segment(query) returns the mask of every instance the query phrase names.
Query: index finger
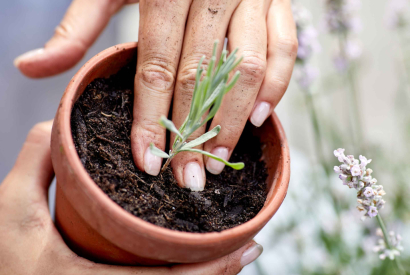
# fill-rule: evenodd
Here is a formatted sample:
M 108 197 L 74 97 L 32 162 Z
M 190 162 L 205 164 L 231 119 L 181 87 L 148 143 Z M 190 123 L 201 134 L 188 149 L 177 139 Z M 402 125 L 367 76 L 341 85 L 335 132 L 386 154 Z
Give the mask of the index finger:
M 120 9 L 124 5 L 126 1 L 122 0 L 74 0 L 71 4 L 59 26 L 56 27 L 54 36 L 47 42 L 43 48 L 36 49 L 19 56 L 14 60 L 14 64 L 24 75 L 34 78 L 40 78 L 55 75 L 63 72 L 74 66 L 84 55 L 88 49 L 98 37 L 108 23 L 112 15 Z

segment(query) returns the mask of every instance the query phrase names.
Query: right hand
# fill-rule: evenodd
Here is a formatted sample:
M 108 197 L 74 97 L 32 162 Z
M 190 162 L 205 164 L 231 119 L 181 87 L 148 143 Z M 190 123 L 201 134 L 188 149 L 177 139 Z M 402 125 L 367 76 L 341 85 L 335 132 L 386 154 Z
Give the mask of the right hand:
M 78 256 L 68 248 L 55 226 L 50 215 L 48 207 L 48 192 L 49 186 L 54 176 L 50 153 L 50 141 L 52 121 L 37 124 L 30 132 L 17 159 L 15 165 L 0 186 L 0 275 L 22 274 L 33 275 L 56 274 L 89 275 L 93 274 L 108 275 L 126 275 L 139 274 L 143 275 L 164 274 L 238 274 L 243 267 L 256 259 L 262 251 L 262 247 L 252 241 L 236 251 L 224 257 L 208 262 L 192 264 L 181 264 L 168 267 L 132 267 L 97 264 Z

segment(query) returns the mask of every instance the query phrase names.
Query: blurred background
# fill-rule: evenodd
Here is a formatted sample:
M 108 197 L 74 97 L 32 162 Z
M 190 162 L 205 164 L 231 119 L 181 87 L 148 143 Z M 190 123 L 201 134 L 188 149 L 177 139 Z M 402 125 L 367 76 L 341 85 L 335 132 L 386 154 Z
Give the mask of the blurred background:
M 346 154 L 363 155 L 374 160 L 369 166 L 374 170 L 373 176 L 384 186 L 386 205 L 380 212 L 389 229 L 403 236 L 401 261 L 410 273 L 410 149 L 408 145 L 410 138 L 410 55 L 409 33 L 410 0 L 361 1 L 357 0 L 294 0 L 294 14 L 298 29 L 299 44 L 298 61 L 288 90 L 276 111 L 286 131 L 290 146 L 292 175 L 287 198 L 275 216 L 255 239 L 266 249 L 257 261 L 243 270 L 241 274 L 397 274 L 390 259 L 382 261 L 373 249 L 379 239 L 374 232 L 378 227 L 375 219 L 360 221 L 361 214 L 356 210 L 356 192 L 344 186 L 333 171 L 333 166 L 339 164 L 332 151 L 338 147 L 346 148 Z M 13 59 L 26 51 L 41 47 L 51 36 L 71 1 L 31 0 L 0 1 L 0 34 L 3 41 L 0 46 L 0 179 L 4 178 L 13 165 L 28 131 L 35 123 L 53 118 L 62 95 L 70 79 L 84 62 L 101 51 L 115 44 L 138 40 L 138 5 L 127 6 L 114 17 L 104 32 L 76 67 L 58 76 L 40 80 L 26 79 L 13 65 Z M 54 198 L 54 186 L 50 191 L 50 203 Z

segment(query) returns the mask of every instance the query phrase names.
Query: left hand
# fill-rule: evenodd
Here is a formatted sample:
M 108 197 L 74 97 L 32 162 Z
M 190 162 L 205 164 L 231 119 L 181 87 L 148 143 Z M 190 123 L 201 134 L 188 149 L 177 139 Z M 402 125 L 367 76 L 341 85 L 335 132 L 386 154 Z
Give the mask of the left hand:
M 50 155 L 50 141 L 52 121 L 37 124 L 30 132 L 15 165 L 0 186 L 0 275 L 43 275 L 47 274 L 70 275 L 91 275 L 95 274 L 102 275 L 148 275 L 207 274 L 238 274 L 243 267 L 256 259 L 262 252 L 262 247 L 252 241 L 231 254 L 212 261 L 193 264 L 181 264 L 168 267 L 132 267 L 97 264 L 78 256 L 67 247 L 52 221 L 48 207 L 48 189 L 54 175 Z
M 211 129 L 218 124 L 222 126 L 221 132 L 214 138 L 205 143 L 203 149 L 228 160 L 238 141 L 248 119 L 258 128 L 269 117 L 288 87 L 297 53 L 298 44 L 291 6 L 291 0 L 185 0 L 176 1 L 140 0 L 140 22 L 137 73 L 135 80 L 134 118 L 131 139 L 134 160 L 137 167 L 148 174 L 155 175 L 159 173 L 162 162 L 161 158 L 153 156 L 148 148 L 151 142 L 161 149 L 165 150 L 166 130 L 159 125 L 158 121 L 161 115 L 167 115 L 173 98 L 173 121 L 177 127 L 181 125 L 189 110 L 196 67 L 202 55 L 210 56 L 215 38 L 221 41 L 228 36 L 228 51 L 239 48 L 238 55 L 243 55 L 244 59 L 237 69 L 241 72 L 241 76 L 233 90 L 226 95 L 221 107 L 212 121 Z M 112 15 L 126 4 L 138 2 L 137 0 L 74 0 L 52 39 L 41 49 L 30 52 L 17 58 L 14 64 L 28 77 L 45 77 L 60 73 L 74 66 L 97 38 L 109 21 Z M 205 157 L 197 153 L 186 152 L 175 157 L 171 164 L 176 178 L 180 185 L 196 190 L 203 190 L 205 183 L 205 165 L 212 174 L 220 174 L 225 164 Z M 194 138 L 205 132 L 205 127 L 201 127 L 190 138 Z M 218 52 L 222 49 L 221 43 Z

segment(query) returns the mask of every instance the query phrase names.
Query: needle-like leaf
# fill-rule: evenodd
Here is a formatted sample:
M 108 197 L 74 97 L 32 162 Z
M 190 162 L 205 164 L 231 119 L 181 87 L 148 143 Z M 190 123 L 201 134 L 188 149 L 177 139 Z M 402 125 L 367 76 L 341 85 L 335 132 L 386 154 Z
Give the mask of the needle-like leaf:
M 188 149 L 195 147 L 205 142 L 214 137 L 220 132 L 221 126 L 219 125 L 218 125 L 212 129 L 212 130 L 204 134 L 192 141 L 182 146 L 181 150 Z
M 172 132 L 176 134 L 181 138 L 183 138 L 183 137 L 172 121 L 167 119 L 165 116 L 161 116 L 160 120 L 160 124 L 167 129 Z
M 152 143 L 150 143 L 150 149 L 151 153 L 159 157 L 163 158 L 167 158 L 171 157 L 169 155 L 158 148 Z
M 226 165 L 236 170 L 239 170 L 244 168 L 244 163 L 242 162 L 235 163 L 231 163 L 217 156 L 205 151 L 197 149 L 186 149 L 180 151 L 187 151 L 199 153 L 203 154 L 214 159 L 224 163 Z

